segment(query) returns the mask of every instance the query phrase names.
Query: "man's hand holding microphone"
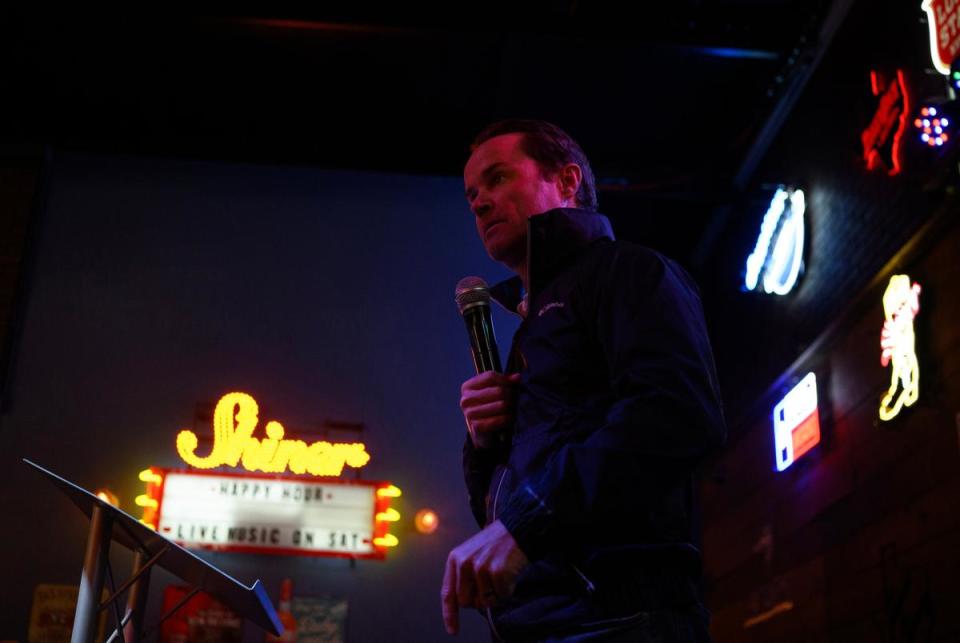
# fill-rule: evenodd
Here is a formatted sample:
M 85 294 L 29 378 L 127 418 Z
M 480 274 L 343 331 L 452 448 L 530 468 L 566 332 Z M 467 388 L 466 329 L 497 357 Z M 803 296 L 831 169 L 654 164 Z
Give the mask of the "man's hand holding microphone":
M 477 374 L 464 382 L 461 388 L 460 404 L 473 446 L 478 449 L 489 449 L 507 440 L 514 421 L 519 374 L 503 375 L 490 314 L 490 296 L 486 283 L 478 277 L 466 277 L 457 284 L 456 301 L 466 324 Z M 448 633 L 456 634 L 459 628 L 459 607 L 486 608 L 511 595 L 517 578 L 529 561 L 500 520 L 496 520 L 449 553 L 441 590 L 443 620 Z

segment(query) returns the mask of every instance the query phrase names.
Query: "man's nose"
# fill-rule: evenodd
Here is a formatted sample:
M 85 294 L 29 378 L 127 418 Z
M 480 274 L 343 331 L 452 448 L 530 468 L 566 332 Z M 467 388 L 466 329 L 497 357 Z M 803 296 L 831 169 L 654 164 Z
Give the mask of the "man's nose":
M 488 199 L 483 195 L 478 195 L 471 204 L 474 214 L 479 218 L 481 218 L 487 214 L 493 206 Z
M 474 210 L 475 215 L 480 218 L 484 217 L 491 209 L 491 205 L 488 203 L 482 203 L 475 205 Z

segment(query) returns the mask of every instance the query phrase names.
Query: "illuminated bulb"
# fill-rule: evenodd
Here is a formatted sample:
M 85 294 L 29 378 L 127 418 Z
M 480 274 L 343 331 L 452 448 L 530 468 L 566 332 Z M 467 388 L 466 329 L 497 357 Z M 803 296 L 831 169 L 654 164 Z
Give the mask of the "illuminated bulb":
M 941 138 L 943 141 L 947 141 L 948 139 L 948 135 L 945 133 L 944 132 L 941 136 Z
M 138 506 L 142 507 L 151 508 L 155 509 L 158 508 L 158 501 L 144 494 L 136 497 L 135 502 Z
M 140 519 L 139 522 L 144 525 L 155 531 L 156 531 L 157 527 L 156 524 Z
M 144 482 L 158 484 L 162 482 L 163 478 L 159 474 L 154 473 L 152 469 L 145 469 L 139 473 L 139 480 Z
M 398 539 L 393 534 L 387 534 L 382 537 L 374 538 L 373 542 L 375 546 L 384 547 L 396 547 L 398 544 Z
M 400 489 L 393 485 L 389 485 L 391 486 L 379 488 L 377 491 L 377 496 L 381 498 L 387 497 L 392 498 L 400 497 L 402 493 Z
M 104 488 L 96 491 L 95 495 L 100 499 L 115 507 L 119 507 L 119 500 L 117 496 L 108 489 Z
M 925 107 L 921 109 L 921 115 L 925 117 L 926 116 L 929 114 L 929 109 Z
M 923 124 L 925 128 L 929 128 L 930 127 L 930 123 L 929 119 L 924 119 L 923 122 Z
M 936 108 L 932 107 L 930 107 L 929 110 L 929 114 L 934 116 L 938 113 L 937 112 Z
M 938 126 L 934 128 L 935 133 L 939 135 L 940 134 L 942 134 L 942 128 Z
M 942 118 L 941 121 L 941 125 L 944 127 L 950 126 L 947 118 Z
M 439 523 L 437 515 L 432 509 L 421 509 L 415 516 L 414 522 L 416 530 L 423 534 L 432 534 L 437 530 Z
M 939 137 L 936 140 L 936 145 L 938 146 L 942 146 L 943 142 L 943 139 Z
M 400 520 L 400 514 L 394 508 L 389 508 L 385 511 L 376 514 L 376 520 L 379 521 L 391 522 L 395 522 Z
M 921 134 L 921 138 L 924 142 L 928 142 L 930 140 L 930 136 L 926 133 Z

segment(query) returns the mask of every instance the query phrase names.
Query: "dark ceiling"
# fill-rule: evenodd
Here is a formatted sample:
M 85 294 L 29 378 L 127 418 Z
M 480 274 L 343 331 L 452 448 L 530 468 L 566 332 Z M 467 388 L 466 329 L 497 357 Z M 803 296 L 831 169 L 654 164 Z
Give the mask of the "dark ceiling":
M 467 3 L 441 11 L 359 2 L 296 12 L 275 4 L 269 11 L 203 16 L 66 15 L 7 8 L 2 35 L 3 140 L 94 150 L 459 176 L 471 136 L 489 121 L 508 116 L 546 118 L 569 130 L 591 156 L 601 189 L 601 207 L 614 217 L 622 236 L 640 239 L 692 264 L 715 208 L 726 203 L 767 119 L 789 92 L 791 79 L 810 65 L 830 4 L 827 0 L 684 0 L 636 3 L 550 0 L 523 4 Z M 672 224 L 664 225 L 658 214 L 669 213 Z

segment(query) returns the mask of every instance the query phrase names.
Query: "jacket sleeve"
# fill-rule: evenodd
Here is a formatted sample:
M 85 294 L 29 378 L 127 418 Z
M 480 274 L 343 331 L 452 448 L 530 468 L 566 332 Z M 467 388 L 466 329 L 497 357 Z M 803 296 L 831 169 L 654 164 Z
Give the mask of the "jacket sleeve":
M 549 548 L 554 550 L 576 545 L 589 528 L 623 528 L 635 519 L 656 511 L 666 495 L 677 493 L 703 456 L 723 442 L 725 429 L 712 355 L 696 285 L 682 269 L 651 251 L 640 248 L 620 247 L 600 270 L 594 295 L 580 294 L 592 304 L 583 316 L 593 318 L 597 347 L 603 354 L 614 399 L 601 426 L 582 432 L 587 438 L 563 445 L 539 472 L 519 482 L 498 517 L 530 559 L 538 559 Z

